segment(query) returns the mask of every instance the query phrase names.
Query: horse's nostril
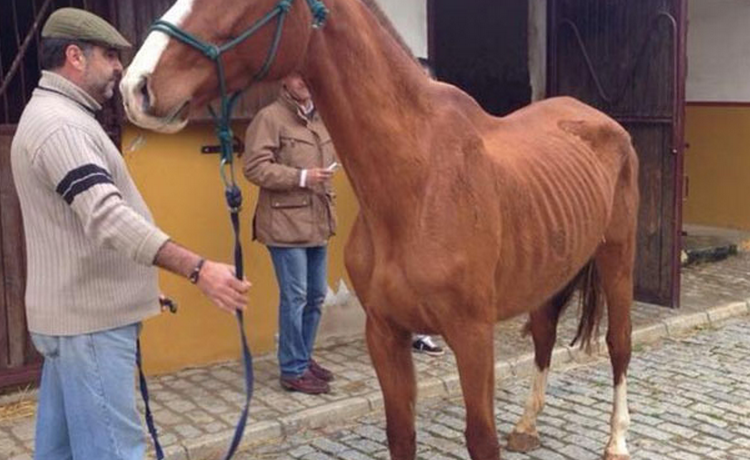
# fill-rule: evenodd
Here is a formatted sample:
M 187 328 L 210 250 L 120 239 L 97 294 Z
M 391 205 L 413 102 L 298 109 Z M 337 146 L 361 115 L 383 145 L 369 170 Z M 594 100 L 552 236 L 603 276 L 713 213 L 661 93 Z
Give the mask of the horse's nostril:
M 136 90 L 142 97 L 142 108 L 144 112 L 148 110 L 150 106 L 150 98 L 148 88 L 148 77 L 143 77 L 140 81 Z

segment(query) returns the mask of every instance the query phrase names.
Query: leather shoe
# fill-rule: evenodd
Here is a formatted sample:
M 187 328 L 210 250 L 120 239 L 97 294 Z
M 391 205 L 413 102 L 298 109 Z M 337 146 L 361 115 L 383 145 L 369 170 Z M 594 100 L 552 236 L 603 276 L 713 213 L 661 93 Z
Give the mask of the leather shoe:
M 314 359 L 310 359 L 309 370 L 316 378 L 325 382 L 329 382 L 334 380 L 334 376 L 331 371 L 319 365 Z
M 330 386 L 325 382 L 315 377 L 309 369 L 300 376 L 294 378 L 284 377 L 280 377 L 280 384 L 286 391 L 295 391 L 307 394 L 316 395 L 330 392 Z

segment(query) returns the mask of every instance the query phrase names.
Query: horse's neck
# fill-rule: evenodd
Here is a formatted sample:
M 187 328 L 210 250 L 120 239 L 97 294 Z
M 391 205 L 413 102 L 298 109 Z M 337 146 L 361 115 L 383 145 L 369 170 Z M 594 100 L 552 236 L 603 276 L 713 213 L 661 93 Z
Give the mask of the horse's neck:
M 426 102 L 424 93 L 429 81 L 411 59 L 384 30 L 359 0 L 331 0 L 326 2 L 331 10 L 330 20 L 322 30 L 315 33 L 310 45 L 304 71 L 315 95 L 316 103 L 336 144 L 337 150 L 360 200 L 363 210 L 392 214 L 398 210 L 393 208 L 395 197 L 403 210 L 413 206 L 421 193 L 427 172 L 428 156 L 421 136 L 428 131 L 428 119 L 423 115 Z

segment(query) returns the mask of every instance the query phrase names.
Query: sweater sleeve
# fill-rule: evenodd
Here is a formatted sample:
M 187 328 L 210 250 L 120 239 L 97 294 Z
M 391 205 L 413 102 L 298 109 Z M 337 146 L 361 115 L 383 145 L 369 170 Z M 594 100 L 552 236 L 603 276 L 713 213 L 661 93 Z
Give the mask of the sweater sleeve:
M 249 181 L 262 188 L 278 191 L 285 191 L 300 187 L 301 170 L 293 167 L 278 163 L 275 155 L 281 147 L 280 134 L 280 128 L 265 111 L 261 111 L 254 119 L 247 130 L 245 141 L 246 148 L 243 160 L 243 171 L 245 176 Z
M 49 136 L 37 151 L 32 162 L 34 169 L 72 209 L 80 220 L 85 235 L 95 241 L 97 245 L 114 249 L 123 253 L 138 263 L 147 266 L 153 265 L 158 250 L 170 238 L 146 218 L 132 208 L 123 198 L 106 163 L 101 155 L 95 139 L 89 134 L 75 127 L 65 126 Z

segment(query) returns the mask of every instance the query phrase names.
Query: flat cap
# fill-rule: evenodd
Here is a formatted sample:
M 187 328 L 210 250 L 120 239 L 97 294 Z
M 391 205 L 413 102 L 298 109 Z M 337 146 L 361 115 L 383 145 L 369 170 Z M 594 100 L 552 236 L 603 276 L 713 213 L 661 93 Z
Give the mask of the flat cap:
M 119 49 L 131 48 L 132 46 L 112 25 L 100 17 L 84 10 L 66 7 L 57 10 L 50 15 L 42 30 L 42 38 L 60 38 L 78 40 L 95 43 Z

